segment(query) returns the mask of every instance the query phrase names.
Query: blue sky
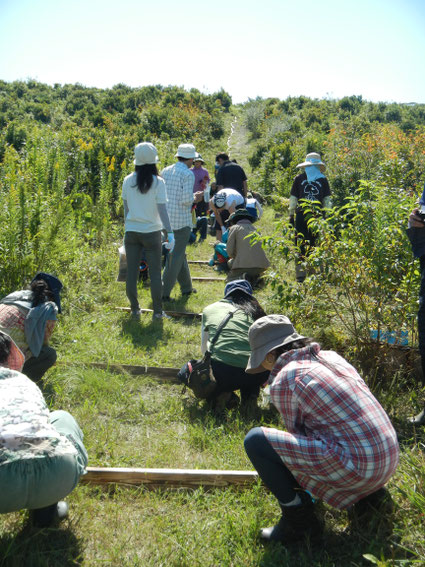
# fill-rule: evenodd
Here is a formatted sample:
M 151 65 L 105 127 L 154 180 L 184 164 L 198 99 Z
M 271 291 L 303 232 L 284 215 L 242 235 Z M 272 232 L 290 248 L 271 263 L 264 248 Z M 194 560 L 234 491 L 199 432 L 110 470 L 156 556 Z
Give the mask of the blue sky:
M 0 79 L 7 81 L 33 79 L 50 84 L 78 83 L 105 88 L 121 82 L 134 87 L 152 84 L 175 85 L 198 89 L 208 93 L 223 88 L 231 94 L 235 103 L 259 96 L 284 98 L 301 95 L 317 98 L 340 98 L 347 95 L 362 95 L 366 100 L 425 103 L 425 0 L 237 0 L 225 2 L 208 2 L 199 0 L 193 4 L 171 0 L 0 0 Z

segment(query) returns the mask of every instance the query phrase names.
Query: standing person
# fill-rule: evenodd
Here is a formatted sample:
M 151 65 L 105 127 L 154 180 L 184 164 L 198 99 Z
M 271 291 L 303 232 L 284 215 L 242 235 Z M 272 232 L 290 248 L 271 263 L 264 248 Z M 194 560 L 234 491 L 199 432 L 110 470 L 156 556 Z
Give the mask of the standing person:
M 9 335 L 0 331 L 0 398 L 2 402 L 2 412 L 0 426 L 0 513 L 7 513 L 27 509 L 31 511 L 30 515 L 33 525 L 41 528 L 50 526 L 54 521 L 66 517 L 68 513 L 68 506 L 62 499 L 74 489 L 88 462 L 87 452 L 83 444 L 83 434 L 74 418 L 65 411 L 50 411 L 40 390 L 28 377 L 21 373 L 24 356 Z
M 193 202 L 199 202 L 204 195 L 200 191 L 193 193 L 195 178 L 194 173 L 190 169 L 196 156 L 195 147 L 191 144 L 180 144 L 175 156 L 178 161 L 174 164 L 165 168 L 161 173 L 166 183 L 167 195 L 167 209 L 175 239 L 175 244 L 173 252 L 168 254 L 163 275 L 163 301 L 171 301 L 170 294 L 177 280 L 180 286 L 183 297 L 197 292 L 192 286 L 192 282 L 186 256 L 186 248 L 188 244 L 192 228 L 192 216 L 191 211 Z
M 60 295 L 63 283 L 56 277 L 45 272 L 38 272 L 31 282 L 29 290 L 22 290 L 16 291 L 3 298 L 0 302 L 0 330 L 11 336 L 25 356 L 25 363 L 22 371 L 35 382 L 39 382 L 50 367 L 54 365 L 57 357 L 56 350 L 48 344 L 56 323 L 58 313 L 61 313 L 61 306 Z
M 158 160 L 158 154 L 155 146 L 147 142 L 141 142 L 135 148 L 135 171 L 125 178 L 122 187 L 122 196 L 124 205 L 125 225 L 125 236 L 124 240 L 127 259 L 126 293 L 130 302 L 132 317 L 140 317 L 140 311 L 137 290 L 142 253 L 144 252 L 149 268 L 151 297 L 153 305 L 153 319 L 160 319 L 166 317 L 162 309 L 161 261 L 162 257 L 162 229 L 166 229 L 168 236 L 168 248 L 172 251 L 174 244 L 174 235 L 172 231 L 166 207 L 167 196 L 164 180 L 158 176 L 157 164 Z
M 419 293 L 418 326 L 419 352 L 421 358 L 422 376 L 422 387 L 425 386 L 425 229 L 425 225 L 424 216 L 419 215 L 419 209 L 415 208 L 411 213 L 409 217 L 408 228 L 407 232 L 411 243 L 414 256 L 419 259 L 420 263 L 421 281 Z M 415 425 L 425 425 L 425 403 L 423 408 L 416 416 L 409 418 L 409 422 Z
M 230 312 L 234 313 L 221 332 L 213 348 L 211 358 L 211 365 L 214 376 L 217 382 L 217 387 L 209 401 L 216 410 L 222 410 L 228 404 L 237 401 L 236 395 L 231 394 L 236 390 L 240 390 L 242 405 L 248 408 L 256 407 L 261 385 L 267 380 L 268 374 L 266 370 L 257 375 L 249 375 L 245 371 L 250 352 L 248 337 L 248 331 L 253 322 L 260 317 L 264 316 L 265 312 L 253 296 L 253 291 L 249 282 L 245 280 L 236 280 L 226 284 L 223 299 L 207 306 L 202 312 L 201 347 L 203 354 L 210 348 L 210 341 L 214 336 L 220 324 Z
M 216 162 L 219 166 L 216 176 L 216 181 L 218 190 L 225 188 L 231 188 L 237 190 L 245 199 L 248 191 L 247 177 L 242 167 L 233 161 L 231 162 L 227 153 L 219 153 L 216 157 Z
M 196 193 L 200 191 L 204 192 L 209 184 L 210 182 L 210 177 L 207 169 L 203 167 L 204 161 L 198 152 L 193 163 L 193 168 L 190 170 L 194 173 L 195 181 L 193 192 Z M 207 215 L 208 211 L 208 200 L 203 199 L 195 205 L 196 227 L 194 227 L 195 239 L 197 230 L 200 232 L 200 242 L 204 241 L 207 237 L 208 225 L 208 219 Z
M 306 276 L 305 272 L 300 266 L 300 262 L 305 258 L 306 250 L 306 243 L 310 246 L 314 246 L 316 237 L 309 229 L 307 225 L 307 219 L 299 202 L 303 200 L 310 201 L 319 201 L 323 208 L 330 208 L 331 204 L 330 189 L 328 181 L 324 173 L 326 166 L 322 161 L 319 154 L 314 152 L 307 155 L 304 161 L 296 166 L 298 168 L 304 168 L 304 172 L 297 176 L 294 181 L 291 190 L 289 204 L 290 223 L 295 227 L 297 234 L 301 235 L 301 252 L 299 260 L 296 264 L 296 273 L 297 281 L 303 282 Z
M 226 232 L 225 223 L 231 214 L 235 212 L 237 209 L 244 208 L 244 199 L 240 193 L 234 189 L 228 188 L 224 188 L 215 193 L 209 204 L 210 208 L 213 212 L 215 217 L 215 222 L 214 227 L 216 231 L 216 237 L 218 241 L 222 241 L 222 237 Z
M 251 354 L 246 371 L 253 374 L 267 369 L 271 371 L 269 379 L 271 400 L 283 418 L 286 427 L 285 431 L 267 427 L 256 427 L 247 434 L 244 444 L 247 454 L 263 481 L 278 500 L 283 515 L 276 526 L 261 530 L 261 538 L 270 541 L 278 541 L 287 544 L 302 540 L 308 535 L 313 540 L 321 539 L 322 527 L 314 513 L 314 502 L 310 494 L 339 509 L 350 508 L 351 519 L 367 522 L 374 510 L 387 503 L 390 498 L 384 486 L 397 468 L 399 453 L 397 436 L 388 416 L 354 368 L 336 352 L 320 350 L 320 345 L 297 333 L 287 317 L 280 315 L 270 315 L 257 320 L 249 330 Z
M 243 277 L 249 280 L 254 287 L 263 273 L 271 265 L 259 241 L 252 242 L 252 238 L 256 232 L 251 214 L 245 209 L 239 209 L 229 217 L 228 224 L 228 237 L 226 247 L 226 252 L 231 259 L 228 263 L 230 270 L 227 277 L 227 281 L 239 279 Z

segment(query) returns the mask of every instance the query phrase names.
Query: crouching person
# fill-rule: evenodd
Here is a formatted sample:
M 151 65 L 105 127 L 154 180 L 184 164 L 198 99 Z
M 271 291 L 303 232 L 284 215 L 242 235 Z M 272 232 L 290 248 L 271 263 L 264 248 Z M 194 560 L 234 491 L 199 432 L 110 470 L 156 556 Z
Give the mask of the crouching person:
M 245 371 L 250 352 L 248 337 L 249 328 L 255 320 L 266 314 L 258 302 L 253 296 L 253 291 L 249 282 L 245 280 L 236 280 L 226 284 L 223 299 L 207 306 L 202 312 L 201 349 L 204 354 L 207 350 L 211 353 L 211 368 L 217 383 L 216 388 L 209 401 L 213 409 L 218 412 L 235 407 L 239 401 L 235 391 L 240 389 L 242 406 L 248 411 L 256 409 L 261 385 L 265 383 L 268 377 L 268 372 L 264 370 L 255 376 L 248 375 Z M 223 321 L 227 321 L 219 334 L 216 333 Z M 210 347 L 214 340 L 213 348 Z
M 278 525 L 261 530 L 261 538 L 287 544 L 302 540 L 307 536 L 313 541 L 321 541 L 322 526 L 314 512 L 314 503 L 310 494 L 339 509 L 349 509 L 351 519 L 366 522 L 371 518 L 374 510 L 387 504 L 390 498 L 384 486 L 395 471 L 398 463 L 399 448 L 395 431 L 387 415 L 354 368 L 334 351 L 321 351 L 320 345 L 297 333 L 288 318 L 280 315 L 271 315 L 258 319 L 249 329 L 251 354 L 246 371 L 250 373 L 262 372 L 266 369 L 271 371 L 269 379 L 271 399 L 285 422 L 286 431 L 265 427 L 251 429 L 244 440 L 247 454 L 262 480 L 276 497 L 282 510 L 282 515 Z
M 252 238 L 255 234 L 255 229 L 252 216 L 246 209 L 240 209 L 230 216 L 228 222 L 229 228 L 226 248 L 228 255 L 231 259 L 228 263 L 230 270 L 227 277 L 227 281 L 243 278 L 248 279 L 254 287 L 264 272 L 271 265 L 264 251 L 260 242 L 253 242 Z
M 83 444 L 83 435 L 74 418 L 66 411 L 49 411 L 43 396 L 38 386 L 21 372 L 24 361 L 24 355 L 8 335 L 0 331 L 0 398 L 2 402 L 0 427 L 0 513 L 7 513 L 29 508 L 33 525 L 45 528 L 68 514 L 67 504 L 61 500 L 74 489 L 83 473 L 88 461 L 86 449 Z
M 3 298 L 0 302 L 0 329 L 11 337 L 25 356 L 25 363 L 23 369 L 23 373 L 37 383 L 41 383 L 42 378 L 49 368 L 55 364 L 57 356 L 55 349 L 48 345 L 49 340 L 52 334 L 57 318 L 57 313 L 61 313 L 61 295 L 62 284 L 60 280 L 53 275 L 43 272 L 38 272 L 31 282 L 30 289 L 16 291 Z

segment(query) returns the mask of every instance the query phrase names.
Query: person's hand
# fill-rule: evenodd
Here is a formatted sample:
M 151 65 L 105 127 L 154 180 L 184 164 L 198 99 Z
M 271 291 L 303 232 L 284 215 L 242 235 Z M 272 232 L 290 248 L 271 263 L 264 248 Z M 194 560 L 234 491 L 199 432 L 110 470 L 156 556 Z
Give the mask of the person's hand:
M 194 202 L 197 203 L 204 199 L 204 192 L 202 191 L 198 191 L 194 193 Z
M 165 247 L 170 253 L 173 251 L 175 244 L 175 240 L 174 235 L 171 231 L 171 233 L 167 233 L 167 242 L 165 243 Z
M 421 216 L 419 216 L 419 210 L 416 208 L 410 213 L 408 221 L 409 227 L 420 228 L 425 228 L 425 226 L 424 221 L 423 221 Z

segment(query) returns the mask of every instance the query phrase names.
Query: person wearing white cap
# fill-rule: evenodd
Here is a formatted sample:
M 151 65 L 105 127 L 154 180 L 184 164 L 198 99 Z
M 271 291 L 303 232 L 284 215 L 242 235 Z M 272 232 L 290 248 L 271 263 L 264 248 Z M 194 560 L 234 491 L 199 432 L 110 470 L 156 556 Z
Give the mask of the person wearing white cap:
M 174 244 L 174 237 L 166 207 L 166 189 L 164 180 L 159 176 L 157 168 L 158 154 L 154 145 L 147 142 L 141 142 L 135 148 L 135 171 L 124 179 L 122 190 L 125 220 L 125 236 L 124 241 L 127 259 L 126 293 L 130 302 L 132 317 L 139 317 L 140 312 L 137 291 L 141 257 L 144 250 L 149 268 L 150 280 L 150 288 L 153 306 L 153 319 L 159 319 L 166 317 L 162 309 L 162 287 L 161 276 L 162 242 L 161 234 L 163 228 L 167 231 L 168 237 L 167 247 L 172 251 Z
M 180 144 L 175 156 L 178 161 L 174 164 L 165 168 L 161 173 L 166 183 L 167 195 L 167 209 L 175 239 L 174 251 L 168 255 L 163 275 L 163 288 L 162 292 L 164 301 L 171 301 L 170 295 L 174 286 L 178 281 L 183 296 L 188 296 L 196 291 L 192 286 L 192 282 L 186 256 L 186 246 L 188 245 L 193 223 L 191 210 L 194 202 L 200 201 L 203 197 L 203 191 L 193 193 L 195 177 L 190 169 L 197 154 L 193 144 Z
M 374 513 L 378 510 L 381 518 L 390 510 L 391 498 L 384 486 L 396 470 L 399 456 L 397 435 L 388 416 L 353 366 L 335 352 L 321 350 L 320 345 L 297 333 L 289 319 L 281 315 L 269 315 L 256 320 L 248 331 L 251 353 L 246 370 L 248 374 L 270 370 L 269 380 L 271 400 L 285 422 L 285 431 L 267 427 L 256 427 L 247 434 L 244 443 L 247 454 L 262 480 L 278 500 L 282 513 L 278 525 L 261 530 L 261 537 L 268 541 L 279 541 L 285 545 L 304 541 L 307 536 L 316 543 L 321 540 L 322 526 L 315 514 L 313 496 L 338 509 L 348 509 L 350 519 L 354 524 L 372 522 Z
M 299 203 L 303 201 L 316 201 L 320 202 L 323 208 L 330 208 L 331 204 L 330 189 L 328 181 L 324 173 L 326 167 L 318 153 L 312 152 L 307 155 L 304 162 L 297 165 L 297 168 L 304 168 L 304 172 L 297 176 L 294 181 L 291 190 L 289 204 L 290 223 L 295 227 L 297 234 L 302 235 L 300 243 L 301 247 L 300 262 L 305 256 L 306 250 L 305 241 L 312 247 L 315 243 L 315 236 L 309 229 L 307 225 L 307 220 Z M 299 261 L 296 265 L 296 277 L 299 282 L 303 282 L 306 276 L 305 271 L 300 268 Z
M 238 209 L 244 208 L 245 200 L 243 196 L 235 189 L 229 188 L 224 188 L 217 191 L 209 203 L 211 209 L 214 213 L 216 219 L 214 227 L 216 231 L 216 236 L 217 240 L 221 241 L 223 236 L 227 231 L 225 224 L 231 214 L 235 212 Z

